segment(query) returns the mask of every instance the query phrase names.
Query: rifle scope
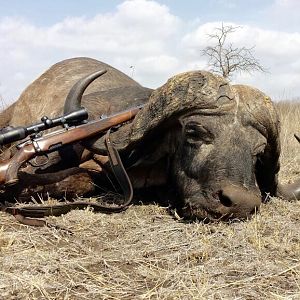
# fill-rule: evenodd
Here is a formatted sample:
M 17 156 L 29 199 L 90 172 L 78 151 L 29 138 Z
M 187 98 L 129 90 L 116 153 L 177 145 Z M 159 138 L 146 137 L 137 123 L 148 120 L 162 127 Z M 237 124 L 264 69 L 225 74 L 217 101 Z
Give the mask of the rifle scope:
M 27 127 L 8 127 L 7 129 L 3 128 L 0 132 L 4 132 L 0 134 L 0 145 L 4 145 L 9 144 L 13 142 L 21 140 L 32 134 L 36 134 L 40 132 L 57 126 L 62 125 L 66 127 L 72 125 L 77 125 L 88 118 L 88 113 L 85 108 L 81 108 L 81 109 L 74 111 L 63 116 L 51 119 L 44 115 L 41 119 L 41 123 L 34 124 Z

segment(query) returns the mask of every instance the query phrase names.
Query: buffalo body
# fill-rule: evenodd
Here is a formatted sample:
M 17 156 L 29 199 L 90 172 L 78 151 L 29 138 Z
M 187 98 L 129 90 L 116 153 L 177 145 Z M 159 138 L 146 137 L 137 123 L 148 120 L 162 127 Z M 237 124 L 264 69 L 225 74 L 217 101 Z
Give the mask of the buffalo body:
M 113 113 L 146 103 L 144 107 L 132 122 L 122 126 L 111 134 L 111 140 L 120 153 L 126 165 L 135 189 L 146 189 L 158 187 L 165 191 L 171 205 L 177 207 L 183 216 L 190 219 L 246 218 L 258 209 L 261 203 L 269 196 L 281 194 L 299 198 L 298 184 L 288 187 L 280 187 L 277 181 L 280 151 L 278 115 L 269 97 L 258 90 L 247 86 L 232 86 L 222 77 L 203 71 L 195 71 L 179 74 L 171 78 L 161 87 L 153 91 L 142 86 L 119 71 L 101 62 L 86 58 L 77 58 L 61 62 L 53 66 L 25 90 L 16 104 L 9 111 L 3 125 L 16 126 L 36 122 L 43 114 L 52 117 L 77 109 L 82 105 L 88 109 L 91 120 L 97 118 L 101 115 Z M 52 154 L 49 162 L 45 167 L 35 168 L 25 165 L 20 174 L 20 183 L 13 193 L 21 199 L 37 194 L 59 197 L 87 196 L 109 189 L 106 174 L 107 158 L 103 134 L 84 143 L 68 147 L 61 152 Z M 94 81 L 87 89 L 82 98 L 67 97 L 68 92 L 77 81 L 92 73 L 107 68 L 107 73 Z

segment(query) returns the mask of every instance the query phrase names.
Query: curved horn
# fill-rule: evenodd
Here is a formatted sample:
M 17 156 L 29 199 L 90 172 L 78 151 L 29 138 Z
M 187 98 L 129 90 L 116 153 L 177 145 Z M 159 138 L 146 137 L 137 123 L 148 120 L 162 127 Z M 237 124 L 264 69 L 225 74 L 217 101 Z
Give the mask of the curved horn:
M 299 200 L 300 198 L 300 179 L 298 179 L 292 183 L 288 184 L 279 184 L 278 187 L 278 191 L 276 196 L 282 197 L 289 200 Z
M 243 122 L 249 124 L 265 136 L 267 143 L 264 152 L 260 155 L 260 159 L 257 162 L 255 168 L 257 183 L 262 193 L 264 200 L 267 200 L 269 195 L 273 196 L 276 195 L 278 184 L 278 174 L 280 166 L 279 155 L 280 157 L 280 142 L 279 138 L 280 130 L 280 124 L 278 115 L 273 103 L 270 98 L 258 89 L 245 85 L 234 85 L 233 87 L 237 94 L 238 94 L 240 110 L 242 113 Z
M 298 179 L 292 183 L 284 184 L 278 184 L 278 187 L 277 196 L 282 197 L 289 200 L 300 200 L 300 179 Z M 300 143 L 300 137 L 296 134 L 294 134 L 294 136 L 299 143 Z
M 86 76 L 81 79 L 72 87 L 67 96 L 65 101 L 64 110 L 64 114 L 66 114 L 78 109 L 80 109 L 82 96 L 87 87 L 97 78 L 101 76 L 107 72 L 107 70 L 102 70 L 95 72 Z

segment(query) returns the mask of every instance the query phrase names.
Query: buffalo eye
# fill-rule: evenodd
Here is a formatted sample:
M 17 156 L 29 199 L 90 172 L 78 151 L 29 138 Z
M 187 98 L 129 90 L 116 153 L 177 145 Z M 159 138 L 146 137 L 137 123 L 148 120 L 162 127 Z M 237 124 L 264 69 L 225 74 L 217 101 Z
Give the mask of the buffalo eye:
M 187 122 L 184 127 L 185 141 L 189 144 L 194 144 L 211 143 L 214 137 L 212 133 L 206 128 L 202 125 L 196 122 Z

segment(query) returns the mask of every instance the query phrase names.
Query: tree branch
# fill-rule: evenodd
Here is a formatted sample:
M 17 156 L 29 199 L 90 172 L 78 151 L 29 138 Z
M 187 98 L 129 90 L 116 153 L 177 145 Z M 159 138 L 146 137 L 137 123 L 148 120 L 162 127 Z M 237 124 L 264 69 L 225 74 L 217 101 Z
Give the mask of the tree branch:
M 267 72 L 267 70 L 260 64 L 259 60 L 255 58 L 253 54 L 254 50 L 254 46 L 250 48 L 244 47 L 233 47 L 232 43 L 228 43 L 228 36 L 235 31 L 241 27 L 237 26 L 226 26 L 222 23 L 221 27 L 215 28 L 215 32 L 207 35 L 209 38 L 215 42 L 213 46 L 209 46 L 202 50 L 201 51 L 201 55 L 208 57 L 208 65 L 211 71 L 220 74 L 226 78 L 230 78 L 234 73 L 239 72 L 239 73 L 246 72 L 250 73 L 254 71 Z

